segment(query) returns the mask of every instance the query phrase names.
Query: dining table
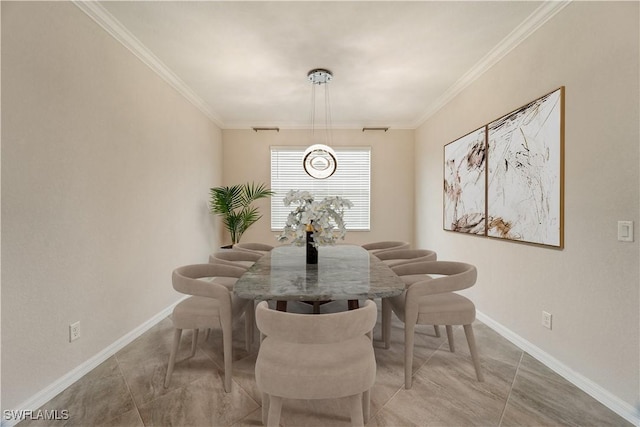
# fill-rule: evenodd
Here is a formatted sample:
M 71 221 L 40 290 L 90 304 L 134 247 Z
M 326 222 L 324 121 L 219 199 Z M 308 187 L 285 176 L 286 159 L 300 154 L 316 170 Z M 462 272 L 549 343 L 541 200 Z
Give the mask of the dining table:
M 306 259 L 306 247 L 290 245 L 276 247 L 258 260 L 235 283 L 233 291 L 239 297 L 247 299 L 276 301 L 276 310 L 286 311 L 288 301 L 298 301 L 312 304 L 316 313 L 320 304 L 331 301 L 346 300 L 349 309 L 359 308 L 359 300 L 390 297 L 401 294 L 405 288 L 404 282 L 384 263 L 360 246 L 347 244 L 318 246 L 318 264 L 307 264 Z

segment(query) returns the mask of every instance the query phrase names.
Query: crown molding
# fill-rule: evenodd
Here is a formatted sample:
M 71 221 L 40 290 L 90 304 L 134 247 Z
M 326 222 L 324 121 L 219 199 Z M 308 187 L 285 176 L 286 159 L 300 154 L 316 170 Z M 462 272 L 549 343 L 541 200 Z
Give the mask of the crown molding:
M 204 114 L 221 129 L 248 129 L 262 124 L 256 123 L 246 123 L 234 122 L 224 123 L 220 116 L 183 81 L 174 73 L 132 34 L 114 17 L 96 1 L 89 1 L 71 0 L 75 5 L 124 46 Z M 545 1 L 524 21 L 509 34 L 433 103 L 423 115 L 413 122 L 389 123 L 383 124 L 394 129 L 416 129 L 448 103 L 468 86 L 476 80 L 571 2 L 572 0 L 561 1 Z M 283 129 L 303 129 L 309 127 L 291 123 L 269 123 L 269 126 L 277 126 Z M 361 129 L 364 125 L 360 122 L 333 126 L 345 129 Z
M 550 19 L 574 0 L 561 1 L 545 1 L 524 21 L 512 31 L 507 36 L 445 92 L 442 96 L 438 98 L 422 116 L 412 124 L 414 129 L 417 128 L 448 103 L 463 90 L 496 64 L 510 52 L 535 32 Z
M 129 50 L 153 71 L 162 78 L 218 126 L 222 128 L 223 124 L 222 120 L 216 113 L 212 111 L 209 105 L 203 100 L 183 81 L 174 73 L 132 34 L 114 17 L 103 7 L 96 1 L 85 1 L 71 0 L 75 5 L 124 46 Z

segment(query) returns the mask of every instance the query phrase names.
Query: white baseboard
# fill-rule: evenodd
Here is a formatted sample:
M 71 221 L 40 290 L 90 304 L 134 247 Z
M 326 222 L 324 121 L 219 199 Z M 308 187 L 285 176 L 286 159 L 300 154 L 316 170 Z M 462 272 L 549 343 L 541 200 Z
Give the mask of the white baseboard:
M 19 405 L 17 409 L 13 410 L 13 413 L 30 410 L 35 411 L 74 383 L 130 343 L 143 334 L 170 314 L 175 306 L 181 301 L 189 296 L 185 296 L 177 301 L 120 338 L 97 354 L 58 379 Z M 16 419 L 6 419 L 3 413 L 0 427 L 10 427 L 22 420 Z
M 477 312 L 477 318 L 482 322 L 518 347 L 573 384 L 631 423 L 636 426 L 640 426 L 640 407 L 636 408 L 622 400 L 594 382 L 585 377 L 559 361 L 552 356 L 497 322 L 482 313 Z

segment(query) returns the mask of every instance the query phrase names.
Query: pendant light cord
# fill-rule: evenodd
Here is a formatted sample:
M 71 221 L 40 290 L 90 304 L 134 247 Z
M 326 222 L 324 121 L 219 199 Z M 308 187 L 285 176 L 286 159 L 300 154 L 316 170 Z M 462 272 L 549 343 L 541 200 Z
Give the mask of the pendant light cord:
M 311 125 L 311 144 L 314 144 L 315 124 L 315 117 L 316 91 L 316 87 L 317 83 L 312 82 L 311 103 L 311 107 L 310 109 L 311 113 L 311 117 L 310 121 Z
M 313 144 L 317 143 L 314 141 L 315 133 L 316 103 L 316 86 L 323 86 L 324 91 L 325 123 L 325 133 L 326 145 L 330 147 L 333 145 L 332 132 L 331 133 L 332 125 L 332 119 L 330 103 L 330 94 L 328 84 L 328 82 L 322 82 L 312 82 L 311 103 L 311 109 L 310 107 L 311 117 L 310 121 L 311 125 L 311 143 Z
M 325 83 L 325 128 L 327 144 L 330 148 L 333 145 L 331 128 L 332 130 L 332 121 L 330 103 L 330 94 L 329 90 L 328 83 Z

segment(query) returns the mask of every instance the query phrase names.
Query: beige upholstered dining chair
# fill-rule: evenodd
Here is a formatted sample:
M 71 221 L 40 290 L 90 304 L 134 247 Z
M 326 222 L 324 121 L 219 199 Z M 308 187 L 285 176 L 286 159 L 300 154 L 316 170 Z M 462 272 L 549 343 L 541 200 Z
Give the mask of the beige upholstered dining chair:
M 264 255 L 257 253 L 244 250 L 238 250 L 232 249 L 230 250 L 219 251 L 209 256 L 209 263 L 216 264 L 224 264 L 243 268 L 246 270 L 252 266 L 255 262 Z
M 231 392 L 232 366 L 232 322 L 245 313 L 245 337 L 247 349 L 250 349 L 253 339 L 254 311 L 253 301 L 235 297 L 226 284 L 230 279 L 235 280 L 244 274 L 245 270 L 241 268 L 228 265 L 216 264 L 196 264 L 180 267 L 174 270 L 172 276 L 173 288 L 179 292 L 192 296 L 182 301 L 175 306 L 171 317 L 174 327 L 174 336 L 164 386 L 168 388 L 174 367 L 178 348 L 183 328 L 194 330 L 190 357 L 195 356 L 199 329 L 212 328 L 222 329 L 223 341 L 224 371 L 224 387 L 226 392 Z
M 256 311 L 256 320 L 259 329 L 266 337 L 261 344 L 255 366 L 256 383 L 262 394 L 263 422 L 269 426 L 279 426 L 283 398 L 306 399 L 350 398 L 351 425 L 362 425 L 369 418 L 370 404 L 370 391 L 376 378 L 376 364 L 372 342 L 368 335 L 376 324 L 377 310 L 374 301 L 366 301 L 362 308 L 336 313 L 307 315 L 270 310 L 266 302 L 258 303 Z
M 253 252 L 256 252 L 263 255 L 271 251 L 275 247 L 272 245 L 262 243 L 252 242 L 248 242 L 246 243 L 238 243 L 233 245 L 233 249 L 242 250 Z
M 382 299 L 382 324 L 385 347 L 389 347 L 391 314 L 392 310 L 404 324 L 405 378 L 405 388 L 410 389 L 412 385 L 412 368 L 415 325 L 445 325 L 451 353 L 455 351 L 452 329 L 452 325 L 463 325 L 478 381 L 484 381 L 481 369 L 472 326 L 476 314 L 475 305 L 470 300 L 454 292 L 474 286 L 477 276 L 477 269 L 472 265 L 460 262 L 444 261 L 427 261 L 394 267 L 393 270 L 402 277 L 403 273 L 410 271 L 415 274 L 419 271 L 424 274 L 438 277 L 430 277 L 410 284 L 404 293 L 398 296 Z
M 435 261 L 437 258 L 437 254 L 433 251 L 425 249 L 396 249 L 392 250 L 386 250 L 374 255 L 390 267 L 411 263 L 423 261 Z
M 428 274 L 424 273 L 425 268 L 421 262 L 414 262 L 413 265 L 400 264 L 403 268 L 396 268 L 399 266 L 393 266 L 392 270 L 397 274 L 407 287 L 416 282 L 431 278 Z M 383 327 L 382 330 L 382 339 L 385 344 L 385 348 L 389 348 L 389 340 L 384 337 L 390 332 Z M 436 338 L 441 336 L 439 325 L 433 325 Z M 437 256 L 434 251 L 434 257 L 428 261 L 433 261 L 437 260 Z
M 397 249 L 409 249 L 411 245 L 407 242 L 401 241 L 378 241 L 380 242 L 375 242 L 361 245 L 364 249 L 375 255 L 383 251 Z

